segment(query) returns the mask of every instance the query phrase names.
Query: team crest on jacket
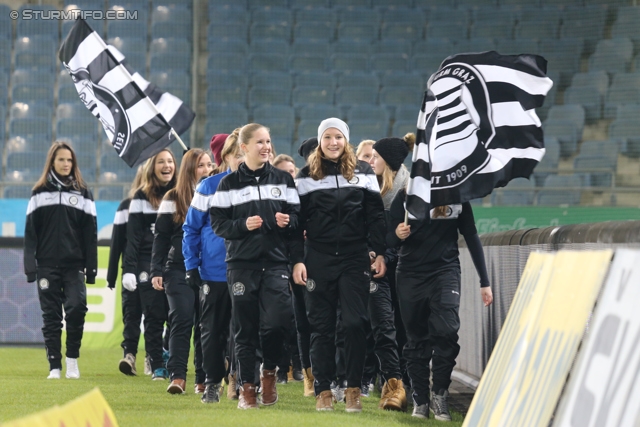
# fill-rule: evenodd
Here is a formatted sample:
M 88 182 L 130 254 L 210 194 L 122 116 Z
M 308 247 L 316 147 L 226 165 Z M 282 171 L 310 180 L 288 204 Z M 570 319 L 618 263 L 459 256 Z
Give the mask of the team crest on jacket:
M 377 292 L 378 288 L 378 284 L 376 282 L 372 281 L 370 283 L 370 293 L 374 293 Z
M 147 272 L 146 271 L 142 271 L 139 275 L 139 282 L 141 283 L 148 282 L 149 278 L 149 276 Z
M 314 280 L 312 279 L 307 279 L 306 283 L 306 287 L 309 292 L 311 292 L 315 290 L 316 288 L 316 284 Z
M 271 195 L 276 198 L 280 197 L 282 193 L 280 189 L 276 187 L 275 187 L 271 189 Z
M 38 284 L 41 290 L 47 290 L 49 287 L 49 283 L 47 279 L 45 278 L 41 278 L 38 282 Z
M 78 204 L 78 198 L 75 196 L 71 196 L 69 199 L 69 203 L 74 206 Z
M 202 291 L 205 296 L 209 294 L 210 290 L 210 287 L 208 285 L 204 284 L 202 287 Z
M 355 176 L 350 180 L 348 182 L 353 185 L 357 185 L 359 182 L 359 178 L 356 176 Z
M 240 282 L 237 282 L 232 285 L 232 292 L 234 296 L 241 296 L 244 294 L 245 290 L 245 285 Z

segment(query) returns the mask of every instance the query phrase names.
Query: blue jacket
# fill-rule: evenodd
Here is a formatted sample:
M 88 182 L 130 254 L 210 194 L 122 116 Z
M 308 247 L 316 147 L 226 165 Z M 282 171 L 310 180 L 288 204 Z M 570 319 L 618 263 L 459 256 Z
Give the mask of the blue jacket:
M 229 170 L 204 179 L 197 187 L 186 217 L 183 227 L 184 232 L 182 248 L 186 271 L 198 268 L 202 280 L 208 281 L 227 282 L 226 276 L 227 266 L 225 262 L 226 252 L 225 241 L 214 233 L 210 223 L 209 209 L 218 185 L 222 178 L 229 174 Z

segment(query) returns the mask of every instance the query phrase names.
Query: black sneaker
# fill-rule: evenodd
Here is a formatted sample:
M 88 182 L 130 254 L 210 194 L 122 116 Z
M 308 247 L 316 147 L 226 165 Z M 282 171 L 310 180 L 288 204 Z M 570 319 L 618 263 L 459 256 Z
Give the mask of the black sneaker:
M 292 373 L 293 379 L 294 381 L 299 382 L 303 381 L 304 380 L 304 376 L 301 370 L 297 369 L 293 369 Z
M 361 397 L 367 397 L 367 399 L 370 395 L 370 388 L 368 383 L 363 383 L 361 386 Z
M 201 398 L 201 403 L 218 403 L 220 400 L 219 392 L 220 390 L 220 383 L 216 384 L 207 384 L 205 390 Z
M 447 399 L 449 395 L 448 390 L 441 390 L 437 393 L 431 393 L 431 401 L 429 405 L 429 410 L 433 413 L 436 420 L 443 421 L 451 421 L 451 416 L 448 407 Z
M 422 419 L 428 419 L 429 417 L 429 406 L 428 404 L 418 405 L 414 402 L 414 404 L 413 411 L 411 416 L 414 417 Z
M 287 384 L 288 380 L 288 372 L 285 370 L 278 370 L 276 376 L 277 374 L 277 378 L 276 383 L 279 384 Z

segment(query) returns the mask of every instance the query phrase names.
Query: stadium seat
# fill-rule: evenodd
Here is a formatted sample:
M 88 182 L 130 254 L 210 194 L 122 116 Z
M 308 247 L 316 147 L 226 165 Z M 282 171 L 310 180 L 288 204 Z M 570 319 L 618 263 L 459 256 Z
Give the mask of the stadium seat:
M 558 22 L 551 19 L 545 19 L 538 21 L 521 21 L 515 28 L 514 35 L 516 40 L 527 39 L 543 39 L 545 38 L 550 39 L 555 38 L 558 32 Z
M 31 117 L 27 118 L 17 118 L 9 120 L 9 137 L 11 138 L 19 136 L 24 137 L 30 137 L 34 139 L 42 139 L 50 142 L 52 138 L 51 131 L 51 120 L 46 118 L 36 117 Z
M 229 39 L 236 39 L 246 41 L 248 40 L 248 26 L 236 24 L 237 23 L 221 22 L 211 22 L 207 29 L 207 37 L 208 45 L 214 45 L 218 40 Z
M 238 53 L 217 53 L 215 54 L 210 54 L 207 61 L 207 70 L 211 70 L 235 72 L 247 70 L 248 62 L 246 55 Z
M 157 23 L 168 22 L 172 22 L 191 29 L 193 22 L 193 12 L 186 8 L 176 7 L 168 7 L 164 5 L 159 5 L 157 1 L 153 5 L 151 16 L 151 20 L 152 26 Z M 180 4 L 185 5 L 189 4 L 188 2 Z
M 136 169 L 129 168 L 127 164 L 112 150 L 102 153 L 100 160 L 100 175 L 99 182 L 130 182 L 135 176 Z
M 569 87 L 565 92 L 564 99 L 566 104 L 579 104 L 584 108 L 585 114 L 585 119 L 592 122 L 601 118 L 602 116 L 602 110 L 603 98 L 601 93 L 599 93 L 599 88 L 595 85 L 585 86 Z
M 45 84 L 18 84 L 12 86 L 12 102 L 21 102 L 29 104 L 32 103 L 40 103 L 49 105 L 53 105 L 53 89 L 51 85 Z
M 124 37 L 137 38 L 143 40 L 147 39 L 148 30 L 146 21 L 140 19 L 135 21 L 129 20 L 111 20 L 107 21 L 107 38 L 120 37 Z
M 12 104 L 9 111 L 9 119 L 39 118 L 51 120 L 53 116 L 53 112 L 50 105 L 42 104 L 30 104 L 18 102 Z M 2 110 L 3 115 L 0 117 L 0 121 L 4 121 L 5 117 L 4 115 L 5 109 Z
M 330 57 L 332 69 L 339 72 L 357 71 L 368 70 L 369 68 L 369 57 L 364 54 L 354 54 L 336 53 Z
M 388 112 L 386 108 L 378 106 L 372 105 L 353 105 L 348 111 L 346 117 L 348 121 L 353 121 L 374 120 L 379 121 L 384 123 L 390 120 Z
M 302 72 L 295 74 L 294 79 L 294 86 L 317 86 L 327 88 L 333 91 L 336 87 L 337 81 L 335 74 L 331 73 L 323 72 L 310 71 L 308 72 Z
M 424 91 L 419 88 L 406 88 L 384 87 L 380 91 L 380 104 L 392 106 L 406 104 L 413 104 L 419 107 Z
M 407 55 L 404 57 L 411 57 L 413 49 L 412 47 L 412 43 L 410 40 L 392 39 L 382 39 L 376 44 L 375 49 L 375 53 L 396 54 L 402 54 Z
M 571 18 L 573 19 L 565 19 L 562 26 L 560 28 L 560 37 L 563 38 L 572 37 L 583 38 L 585 41 L 585 47 L 587 51 L 592 51 L 594 48 L 597 41 L 603 39 L 604 31 L 604 23 L 598 23 L 590 21 L 586 19 Z
M 391 136 L 393 136 L 401 138 L 408 133 L 414 133 L 415 135 L 416 129 L 416 124 L 417 120 L 408 121 L 404 120 L 396 120 L 393 125 L 391 131 Z M 405 163 L 409 168 L 411 163 L 411 154 L 405 159 Z M 416 116 L 417 119 L 417 113 Z
M 441 64 L 449 55 L 443 55 L 440 53 L 417 53 L 419 54 L 414 54 L 410 61 L 408 68 L 410 70 L 416 70 L 425 74 L 430 75 L 436 72 L 439 68 Z
M 254 73 L 251 79 L 251 83 L 252 87 L 270 87 L 287 89 L 291 89 L 293 85 L 293 79 L 290 73 L 283 72 L 279 71 L 262 71 Z
M 271 23 L 255 22 L 250 26 L 250 38 L 252 41 L 269 38 L 285 40 L 290 43 L 292 30 L 292 25 L 287 25 Z
M 40 35 L 52 38 L 56 44 L 59 42 L 59 20 L 55 19 L 21 19 L 16 20 L 16 39 Z M 32 10 L 38 10 L 42 11 L 46 14 L 57 9 L 55 6 L 49 5 L 43 5 L 30 4 L 21 6 L 18 10 L 19 16 L 23 16 L 23 11 L 27 9 Z
M 328 56 L 330 51 L 330 46 L 327 41 L 311 39 L 301 39 L 296 37 L 291 47 L 292 54 L 297 55 L 316 54 L 321 55 Z
M 363 70 L 364 71 L 357 71 L 350 73 L 345 73 L 341 74 L 338 78 L 338 86 L 343 87 L 362 87 L 370 89 L 377 91 L 380 84 L 377 75 Z
M 85 107 L 83 103 L 79 102 L 72 103 L 59 103 L 56 109 L 56 120 L 78 118 L 82 119 L 91 118 L 94 120 L 96 120 L 89 110 Z
M 250 46 L 250 53 L 255 54 L 267 55 L 268 54 L 284 55 L 286 56 L 290 55 L 290 47 L 289 43 L 283 40 L 278 39 L 272 40 L 271 38 L 266 40 L 253 40 Z
M 329 104 L 321 104 L 309 103 L 311 104 L 302 105 L 298 111 L 298 117 L 301 121 L 316 122 L 316 133 L 317 135 L 317 127 L 320 123 L 323 120 L 330 117 L 340 117 L 341 113 L 339 107 Z M 313 136 L 316 134 L 312 134 L 302 139 L 304 139 Z M 299 139 L 301 136 L 299 133 L 298 135 Z
M 94 141 L 98 140 L 97 126 L 97 122 L 96 118 L 83 116 L 82 120 L 79 118 L 57 119 L 56 128 L 56 133 L 57 137 L 78 138 Z
M 344 7 L 359 8 L 367 8 L 371 7 L 371 0 L 341 0 L 339 4 Z
M 387 136 L 388 136 L 389 126 L 389 122 L 381 122 L 373 120 L 351 120 L 348 122 L 350 130 L 350 142 L 355 145 L 356 145 L 363 140 L 367 139 L 378 140 Z
M 44 163 L 45 165 L 46 151 L 34 151 L 30 152 L 20 152 L 8 153 L 6 161 L 6 173 L 8 174 L 12 171 L 17 171 L 31 178 L 35 181 L 34 177 L 36 178 L 41 174 Z
M 3 198 L 8 199 L 30 199 L 32 191 L 32 185 L 23 185 L 19 186 L 15 185 L 10 185 L 5 187 L 4 186 L 3 194 Z M 31 179 L 27 179 L 24 181 L 28 181 L 37 179 L 37 175 L 32 175 Z
M 171 53 L 159 53 L 151 54 L 150 61 L 150 70 L 159 71 L 166 71 L 170 70 L 175 71 L 183 71 L 189 73 L 191 69 L 191 62 L 192 60 L 190 51 L 183 52 L 179 51 Z
M 420 40 L 414 43 L 413 50 L 413 54 L 423 54 L 427 53 L 432 54 L 440 54 L 443 59 L 451 54 L 455 53 L 454 43 L 448 39 L 440 38 L 431 38 L 426 40 Z
M 309 8 L 328 8 L 332 5 L 330 0 L 290 0 L 290 4 L 292 8 L 296 9 Z
M 627 38 L 621 38 L 619 39 L 613 39 L 601 40 L 597 43 L 595 53 L 589 59 L 589 70 L 593 71 L 602 70 L 613 73 L 620 72 L 629 72 L 631 67 L 631 61 L 633 54 L 633 43 Z
M 405 87 L 412 88 L 418 90 L 426 89 L 425 81 L 422 75 L 415 73 L 397 73 L 386 73 L 381 76 L 381 83 L 382 87 Z
M 338 26 L 337 30 L 338 40 L 353 40 L 367 42 L 373 42 L 378 40 L 379 36 L 379 26 L 369 22 L 341 22 Z
M 294 5 L 295 22 L 300 23 L 304 22 L 307 23 L 315 22 L 322 23 L 327 23 L 334 26 L 337 24 L 337 16 L 336 9 L 326 6 L 298 7 L 296 9 Z
M 375 88 L 371 88 L 359 86 L 355 86 L 347 87 L 341 86 L 337 88 L 335 96 L 335 103 L 343 108 L 348 106 L 357 105 L 377 105 L 378 95 L 377 85 Z
M 250 67 L 254 72 L 264 71 L 267 72 L 283 72 L 288 71 L 288 56 L 279 54 L 269 53 L 263 53 L 259 54 L 252 54 L 249 59 Z
M 417 121 L 418 114 L 421 108 L 420 103 L 415 104 L 402 104 L 396 106 L 393 119 L 397 121 L 412 121 L 415 128 Z
M 340 117 L 338 116 L 324 116 L 320 119 L 311 118 L 313 119 L 303 119 L 298 123 L 296 144 L 298 147 L 300 143 L 306 139 L 314 137 L 318 137 L 317 136 L 318 127 L 321 121 L 329 117 Z
M 545 189 L 540 191 L 538 195 L 538 205 L 578 205 L 580 202 L 581 191 L 579 189 L 582 185 L 580 177 L 575 175 L 564 176 L 558 175 L 549 175 L 545 180 L 544 187 Z M 555 187 L 558 190 L 548 190 Z
M 468 38 L 468 29 L 467 24 L 459 22 L 441 21 L 434 21 L 431 18 L 426 31 L 426 39 L 435 38 L 446 38 L 453 41 L 464 40 Z
M 545 150 L 545 155 L 536 167 L 533 176 L 535 179 L 537 186 L 542 187 L 547 176 L 557 173 L 560 156 L 560 144 L 556 137 L 545 136 L 544 140 Z
M 13 24 L 10 16 L 11 9 L 8 5 L 0 4 L 0 39 L 7 40 L 11 41 L 12 37 Z
M 368 23 L 379 27 L 381 20 L 380 14 L 377 10 L 369 8 L 371 6 L 364 6 L 364 7 L 352 4 L 349 4 L 345 1 L 340 1 L 340 8 L 338 11 L 338 19 L 340 24 L 349 24 Z
M 249 92 L 249 105 L 267 104 L 282 105 L 291 105 L 291 91 L 287 89 L 277 88 L 269 88 L 253 87 Z
M 521 39 L 512 40 L 510 39 L 500 39 L 496 40 L 496 49 L 500 54 L 504 54 L 508 55 L 530 53 L 535 53 L 539 51 L 538 43 L 538 39 L 527 39 L 523 38 Z
M 512 22 L 505 22 L 498 20 L 494 21 L 484 21 L 476 22 L 471 26 L 469 36 L 471 40 L 478 37 L 491 38 L 502 38 L 509 39 L 513 38 L 513 26 Z
M 231 37 L 224 37 L 208 43 L 208 50 L 209 54 L 217 54 L 221 53 L 224 54 L 228 53 L 235 54 L 241 54 L 246 55 L 249 51 L 249 46 L 246 39 L 242 39 Z
M 295 124 L 295 115 L 294 110 L 292 107 L 285 105 L 262 105 L 255 108 L 252 115 L 252 121 L 256 123 L 260 123 L 268 127 L 270 122 L 273 120 L 283 120 L 287 122 L 292 132 Z
M 328 60 L 326 55 L 322 54 L 296 54 L 291 56 L 289 62 L 291 71 L 298 73 L 301 72 L 319 72 L 327 70 Z
M 331 47 L 330 54 L 344 54 L 351 55 L 355 54 L 368 56 L 374 53 L 374 48 L 375 44 L 369 41 L 359 40 L 341 39 L 332 44 Z
M 0 72 L 7 74 L 11 72 L 11 65 L 12 61 L 11 56 L 11 39 L 0 39 Z M 6 91 L 6 85 L 5 88 Z
M 152 41 L 149 50 L 150 54 L 167 54 L 179 52 L 180 53 L 186 53 L 190 55 L 192 49 L 191 44 L 187 38 L 178 37 L 173 35 L 166 38 L 165 37 L 155 38 Z
M 380 53 L 372 56 L 371 59 L 371 68 L 381 74 L 392 72 L 406 72 L 407 70 L 409 56 L 401 53 Z
M 270 6 L 258 7 L 254 7 L 251 12 L 252 17 L 251 18 L 253 23 L 260 22 L 264 22 L 292 27 L 293 18 L 291 10 L 288 6 L 282 6 L 268 5 Z
M 491 201 L 492 205 L 509 205 L 524 206 L 533 204 L 535 193 L 535 185 L 534 181 L 526 178 L 515 178 L 508 183 L 504 190 L 500 189 L 496 189 L 491 195 Z
M 7 153 L 30 152 L 46 152 L 52 143 L 51 139 L 45 139 L 40 135 L 34 137 L 33 135 L 26 135 L 24 136 L 17 136 L 9 137 L 5 145 Z
M 132 56 L 144 56 L 146 63 L 147 45 L 146 40 L 138 38 L 120 37 L 112 37 L 107 40 L 107 44 L 113 45 L 115 47 L 129 60 L 130 60 Z
M 604 111 L 604 118 L 610 119 L 615 117 L 619 105 L 627 105 L 640 104 L 640 73 L 616 73 L 606 99 Z
M 637 23 L 640 22 L 640 6 L 626 6 L 618 9 L 617 20 L 612 24 L 611 31 L 611 37 L 616 38 L 622 37 L 631 39 L 635 46 L 636 52 L 640 47 L 640 35 L 637 30 Z
M 442 5 L 436 5 L 434 1 L 430 2 L 433 7 L 428 12 L 428 21 L 429 25 L 440 23 L 446 24 L 448 23 L 455 24 L 455 28 L 463 28 L 466 35 L 466 30 L 471 20 L 470 14 L 468 9 L 461 8 L 459 9 L 454 8 L 451 1 L 443 0 Z M 427 33 L 429 36 L 440 37 L 446 37 L 448 36 Z M 452 39 L 456 39 L 460 37 L 455 37 Z
M 245 124 L 249 122 L 247 108 L 241 104 L 208 102 L 206 108 L 207 116 L 210 118 L 218 117 L 222 118 L 235 119 L 239 122 Z
M 58 103 L 75 103 L 79 102 L 79 95 L 75 86 L 71 83 L 67 82 L 68 83 L 60 83 L 58 87 L 58 91 L 57 95 Z
M 210 5 L 208 10 L 209 22 L 212 23 L 232 24 L 246 27 L 250 21 L 250 16 L 247 12 L 245 7 L 237 7 L 233 5 L 221 6 L 218 7 Z
M 556 119 L 548 118 L 545 122 L 543 127 L 545 134 L 557 138 L 560 143 L 562 157 L 569 157 L 576 153 L 577 149 L 577 144 L 581 137 L 583 128 L 576 125 L 572 120 L 566 119 Z
M 613 183 L 613 175 L 617 167 L 618 145 L 612 141 L 586 141 L 581 144 L 580 152 L 574 160 L 574 171 L 580 173 L 588 173 L 591 186 L 600 187 L 611 187 Z
M 422 9 L 412 7 L 410 0 L 409 0 L 407 5 L 402 5 L 394 1 L 393 8 L 387 8 L 381 13 L 383 21 L 383 34 L 384 32 L 384 25 L 389 24 L 409 24 L 413 26 L 424 27 L 427 22 L 427 16 L 424 14 Z M 382 3 L 386 3 L 387 7 L 389 6 L 389 2 L 385 0 L 378 0 Z
M 207 77 L 207 82 L 210 87 L 220 87 L 237 89 L 247 91 L 249 86 L 248 77 L 246 72 L 238 71 L 226 71 L 208 70 Z
M 456 48 L 458 52 L 480 52 L 496 50 L 496 44 L 493 38 L 487 37 L 475 37 L 468 40 L 461 40 L 456 44 Z
M 637 119 L 640 115 L 640 103 L 629 105 L 618 105 L 615 118 L 622 120 L 628 120 Z
M 246 105 L 247 101 L 247 88 L 237 87 L 213 86 L 210 85 L 207 91 L 207 103 L 232 103 Z
M 423 33 L 426 22 L 417 23 L 407 22 L 389 22 L 382 25 L 381 32 L 381 39 L 383 40 L 387 39 L 411 41 L 417 41 L 423 39 Z
M 225 133 L 230 134 L 235 129 L 241 127 L 247 123 L 247 120 L 243 121 L 238 117 L 227 117 L 222 116 L 218 117 L 211 117 L 205 122 L 203 143 L 202 147 L 208 150 L 210 141 L 213 135 L 221 133 Z
M 307 104 L 334 104 L 334 90 L 328 87 L 312 86 L 297 86 L 292 92 L 293 105 L 297 108 Z
M 172 93 L 177 90 L 190 92 L 191 88 L 191 78 L 186 72 L 178 71 L 170 71 L 166 72 L 162 71 L 152 72 L 149 78 L 149 81 L 154 84 L 160 89 Z
M 98 191 L 97 200 L 116 201 L 120 201 L 125 197 L 124 192 L 122 186 L 110 186 L 108 187 L 101 187 Z
M 628 157 L 640 157 L 640 122 L 637 117 L 629 119 L 617 119 L 612 122 L 609 128 L 609 138 L 622 141 L 621 148 L 621 152 Z

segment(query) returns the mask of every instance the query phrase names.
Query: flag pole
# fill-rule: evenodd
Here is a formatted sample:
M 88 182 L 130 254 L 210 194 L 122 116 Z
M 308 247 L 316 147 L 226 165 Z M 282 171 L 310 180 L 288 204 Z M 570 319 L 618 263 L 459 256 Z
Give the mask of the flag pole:
M 171 128 L 171 132 L 175 137 L 185 151 L 189 150 L 188 149 L 188 148 L 180 137 L 177 133 L 173 128 Z
M 408 210 L 405 209 L 404 221 L 404 225 L 407 226 L 408 224 Z

